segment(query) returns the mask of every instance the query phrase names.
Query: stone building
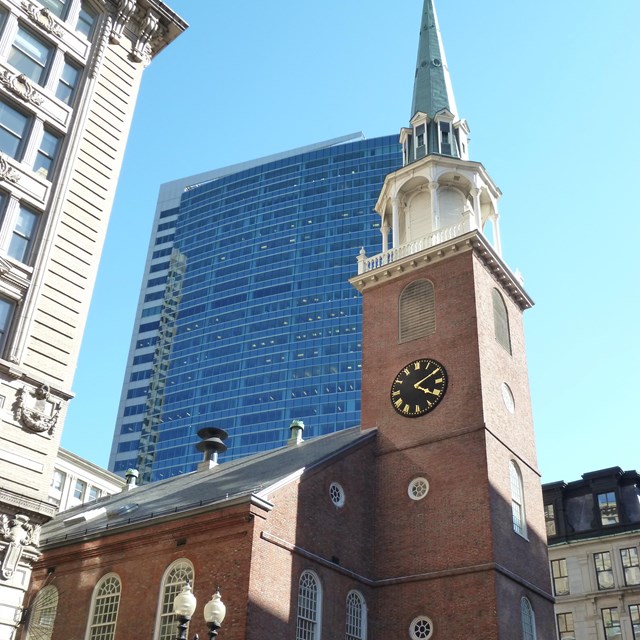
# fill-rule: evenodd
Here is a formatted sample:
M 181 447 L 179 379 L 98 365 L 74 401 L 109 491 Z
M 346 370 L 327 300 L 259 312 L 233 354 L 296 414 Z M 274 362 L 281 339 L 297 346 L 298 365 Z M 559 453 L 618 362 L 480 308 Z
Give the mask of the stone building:
M 555 612 L 559 640 L 640 640 L 640 475 L 635 471 L 624 471 L 618 467 L 584 473 L 580 480 L 544 484 L 543 492 L 551 571 L 554 593 L 556 599 Z
M 73 395 L 71 386 L 95 277 L 142 72 L 151 59 L 185 29 L 187 25 L 160 0 L 0 0 L 0 317 L 0 563 L 0 639 L 10 638 L 20 617 L 21 598 L 28 582 L 31 563 L 38 557 L 38 530 L 56 511 L 47 499 L 67 405 Z
M 104 495 L 110 495 L 121 491 L 126 484 L 122 478 L 62 448 L 59 448 L 49 489 L 48 502 L 56 506 L 59 511 L 63 511 L 71 507 L 95 500 Z
M 29 623 L 20 638 L 125 640 L 134 636 L 168 640 L 177 634 L 171 601 L 188 578 L 200 601 L 189 633 L 203 633 L 202 606 L 219 584 L 228 610 L 222 633 L 227 640 L 268 638 L 318 640 L 322 638 L 436 640 L 548 640 L 555 634 L 541 489 L 535 449 L 524 342 L 523 312 L 533 304 L 520 282 L 501 257 L 498 216 L 499 191 L 482 164 L 469 159 L 467 125 L 457 111 L 432 0 L 424 0 L 411 122 L 400 134 L 404 165 L 386 177 L 376 204 L 383 250 L 373 255 L 360 251 L 357 272 L 349 281 L 363 296 L 361 426 L 300 442 L 299 425 L 294 421 L 288 446 L 217 465 L 207 457 L 198 471 L 142 486 L 62 513 L 42 529 L 43 556 L 36 568 L 29 598 Z M 224 450 L 224 432 L 211 425 L 201 434 L 205 452 Z

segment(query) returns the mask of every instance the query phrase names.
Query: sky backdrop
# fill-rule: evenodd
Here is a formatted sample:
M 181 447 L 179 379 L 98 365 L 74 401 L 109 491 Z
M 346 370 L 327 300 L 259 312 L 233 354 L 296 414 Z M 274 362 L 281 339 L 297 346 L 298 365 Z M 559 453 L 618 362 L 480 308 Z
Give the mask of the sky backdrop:
M 640 1 L 544 0 L 537 2 L 439 0 L 436 5 L 458 108 L 471 127 L 470 159 L 482 162 L 503 193 L 500 210 L 503 257 L 512 270 L 519 269 L 536 304 L 526 315 L 529 370 L 542 482 L 578 480 L 582 473 L 606 467 L 640 468 L 638 440 L 640 422 L 634 401 L 640 396 L 640 296 L 637 240 L 640 236 L 639 103 Z M 396 133 L 409 122 L 422 0 L 326 0 L 320 4 L 290 0 L 214 2 L 209 0 L 166 0 L 191 26 L 145 71 L 90 312 L 62 441 L 64 447 L 102 466 L 107 464 L 159 185 L 167 181 L 362 130 L 367 138 Z

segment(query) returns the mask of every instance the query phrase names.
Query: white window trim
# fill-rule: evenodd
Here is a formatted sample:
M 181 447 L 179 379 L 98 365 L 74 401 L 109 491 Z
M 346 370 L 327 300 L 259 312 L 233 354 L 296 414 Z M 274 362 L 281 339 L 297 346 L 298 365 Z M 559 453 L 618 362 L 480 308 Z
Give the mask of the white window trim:
M 322 615 L 323 593 L 322 585 L 320 580 L 318 574 L 311 570 L 306 570 L 301 573 L 298 583 L 298 591 L 296 605 L 296 640 L 299 640 L 298 631 L 298 621 L 300 617 L 299 613 L 300 599 L 300 588 L 302 580 L 305 575 L 311 576 L 314 580 L 316 587 L 316 605 L 315 612 L 316 616 L 314 634 L 314 640 L 321 640 L 322 624 Z
M 191 573 L 191 577 L 190 581 L 193 588 L 195 581 L 195 570 L 192 562 L 188 559 L 183 557 L 176 560 L 167 567 L 162 577 L 160 584 L 155 620 L 155 625 L 153 637 L 156 640 L 160 637 L 160 633 L 162 625 L 162 615 L 163 603 L 166 587 L 166 582 L 172 571 L 173 571 L 180 565 L 184 565 L 190 569 Z
M 97 598 L 100 589 L 107 580 L 114 578 L 118 581 L 119 587 L 118 600 L 114 625 L 114 632 L 112 636 L 112 640 L 116 635 L 117 621 L 122 590 L 122 582 L 118 574 L 112 572 L 103 576 L 96 584 L 93 591 L 89 616 L 86 629 L 85 640 L 90 640 L 91 636 L 92 628 L 94 625 L 94 618 Z

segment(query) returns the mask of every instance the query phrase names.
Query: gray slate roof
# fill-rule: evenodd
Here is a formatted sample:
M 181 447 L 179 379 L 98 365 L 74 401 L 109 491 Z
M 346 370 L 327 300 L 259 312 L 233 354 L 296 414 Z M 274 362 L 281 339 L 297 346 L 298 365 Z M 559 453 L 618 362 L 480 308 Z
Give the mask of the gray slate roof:
M 440 34 L 433 0 L 424 0 L 423 10 L 416 67 L 411 118 L 418 112 L 424 113 L 431 117 L 446 108 L 457 116 L 457 111 L 443 47 Z
M 62 512 L 41 529 L 40 548 L 63 546 L 80 538 L 99 536 L 131 526 L 140 526 L 152 520 L 169 517 L 174 514 L 203 508 L 218 509 L 260 493 L 298 471 L 307 470 L 329 461 L 337 456 L 374 438 L 376 430 L 363 431 L 356 427 L 305 441 L 296 446 L 289 446 L 220 464 L 211 469 L 194 472 L 138 487 L 133 490 L 105 497 Z

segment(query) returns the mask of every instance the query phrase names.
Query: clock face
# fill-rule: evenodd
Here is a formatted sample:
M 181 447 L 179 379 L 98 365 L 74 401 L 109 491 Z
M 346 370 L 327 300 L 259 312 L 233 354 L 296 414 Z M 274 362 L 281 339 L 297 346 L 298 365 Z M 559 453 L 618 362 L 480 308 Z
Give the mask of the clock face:
M 390 397 L 392 405 L 397 412 L 406 417 L 417 417 L 433 410 L 443 398 L 447 389 L 447 375 L 443 365 L 432 359 L 418 359 L 406 365 L 397 375 L 392 384 Z

